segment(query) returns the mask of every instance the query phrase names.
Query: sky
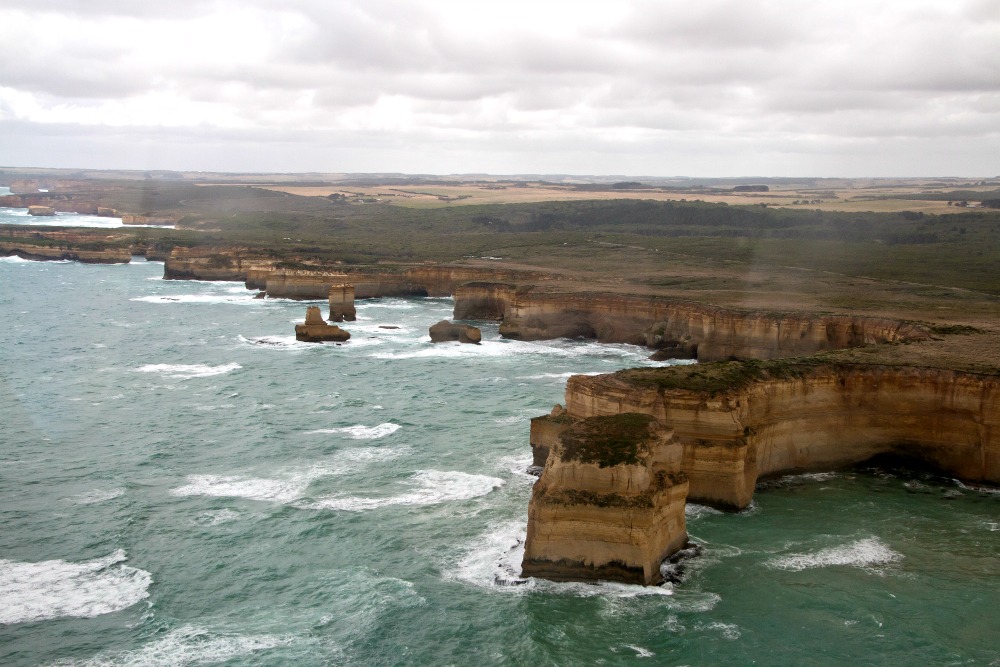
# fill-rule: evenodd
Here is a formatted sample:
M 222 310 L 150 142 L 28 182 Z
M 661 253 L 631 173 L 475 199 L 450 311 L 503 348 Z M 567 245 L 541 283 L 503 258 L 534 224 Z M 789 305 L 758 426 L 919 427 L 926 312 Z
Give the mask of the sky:
M 574 0 L 171 0 L 3 0 L 0 10 L 0 166 L 260 172 L 361 172 L 706 176 L 1000 176 L 1000 0 Z

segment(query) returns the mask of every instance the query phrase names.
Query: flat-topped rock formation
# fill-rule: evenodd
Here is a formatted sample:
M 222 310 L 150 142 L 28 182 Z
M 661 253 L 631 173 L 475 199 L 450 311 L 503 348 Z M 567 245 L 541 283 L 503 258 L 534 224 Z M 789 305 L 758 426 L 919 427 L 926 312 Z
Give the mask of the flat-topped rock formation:
M 429 329 L 429 334 L 432 342 L 436 343 L 441 342 L 457 341 L 461 343 L 479 344 L 481 341 L 481 331 L 477 327 L 451 322 L 447 320 L 443 320 L 433 325 Z
M 619 536 L 666 531 L 656 549 L 643 551 L 643 583 L 656 581 L 650 575 L 663 559 L 682 547 L 674 512 L 654 503 L 630 503 L 614 521 L 609 507 L 626 507 L 623 501 L 593 500 L 644 487 L 635 466 L 660 461 L 677 461 L 688 500 L 735 510 L 750 504 L 758 478 L 794 472 L 840 469 L 884 454 L 919 461 L 971 483 L 1000 484 L 1000 374 L 808 359 L 732 362 L 653 369 L 635 369 L 599 376 L 571 376 L 566 388 L 566 410 L 532 420 L 531 441 L 535 464 L 545 463 L 529 507 L 529 527 L 523 574 L 558 579 L 628 578 L 621 571 L 637 572 L 637 545 Z M 596 419 L 620 418 L 627 427 L 639 415 L 645 416 L 671 436 L 649 440 L 626 456 L 604 457 L 598 470 L 584 469 L 567 454 L 567 435 Z M 618 444 L 634 441 L 626 427 L 614 428 L 607 422 L 607 440 L 619 434 Z M 669 501 L 684 506 L 684 497 L 677 492 Z M 628 568 L 604 568 L 601 563 L 630 564 Z M 592 451 L 616 451 L 593 444 Z
M 922 340 L 928 337 L 926 329 L 916 324 L 884 318 L 855 316 L 768 313 L 736 310 L 663 298 L 603 293 L 555 293 L 533 289 L 515 288 L 509 283 L 480 283 L 462 285 L 456 292 L 455 318 L 501 320 L 500 335 L 519 340 L 538 340 L 558 338 L 594 338 L 601 342 L 643 345 L 666 352 L 672 358 L 696 358 L 701 361 L 728 359 L 769 359 L 878 343 Z
M 337 326 L 328 324 L 323 318 L 319 307 L 311 306 L 307 308 L 305 322 L 295 326 L 296 340 L 307 342 L 344 342 L 350 338 L 350 333 L 341 329 Z
M 650 415 L 624 414 L 577 419 L 558 413 L 532 421 L 532 435 L 543 441 L 548 451 L 543 472 L 532 493 L 522 575 L 559 580 L 602 579 L 644 584 L 661 583 L 660 563 L 687 543 L 684 508 L 688 485 L 680 469 L 682 448 L 675 442 L 673 434 Z
M 825 362 L 816 358 L 765 362 L 731 362 L 700 366 L 630 370 L 602 376 L 572 376 L 566 386 L 566 410 L 576 418 L 632 412 L 648 414 L 672 429 L 684 448 L 682 469 L 689 475 L 691 500 L 738 509 L 750 503 L 758 477 L 798 471 L 839 469 L 879 455 L 892 454 L 920 460 L 962 480 L 1000 484 L 1000 376 L 940 369 Z
M 31 205 L 27 207 L 28 214 L 32 216 L 55 216 L 56 212 L 55 208 L 49 206 L 39 205 Z

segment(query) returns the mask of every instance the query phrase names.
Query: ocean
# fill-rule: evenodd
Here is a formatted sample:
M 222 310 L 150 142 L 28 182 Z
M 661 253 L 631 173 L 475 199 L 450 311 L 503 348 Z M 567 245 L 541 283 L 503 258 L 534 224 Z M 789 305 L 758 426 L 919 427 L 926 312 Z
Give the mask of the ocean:
M 875 468 L 787 477 L 761 486 L 750 509 L 734 514 L 690 504 L 687 530 L 703 550 L 674 585 L 562 584 L 520 578 L 519 567 L 531 487 L 528 421 L 561 401 L 567 376 L 654 365 L 643 348 L 581 341 L 518 342 L 499 339 L 495 323 L 482 323 L 483 345 L 430 344 L 426 328 L 452 314 L 451 299 L 383 299 L 358 302 L 358 321 L 342 325 L 353 335 L 345 345 L 296 343 L 292 330 L 309 303 L 255 298 L 241 284 L 162 280 L 163 264 L 142 261 L 110 266 L 4 258 L 0 268 L 0 665 L 124 666 L 187 665 L 1000 665 L 1000 494 L 922 472 L 892 473 Z

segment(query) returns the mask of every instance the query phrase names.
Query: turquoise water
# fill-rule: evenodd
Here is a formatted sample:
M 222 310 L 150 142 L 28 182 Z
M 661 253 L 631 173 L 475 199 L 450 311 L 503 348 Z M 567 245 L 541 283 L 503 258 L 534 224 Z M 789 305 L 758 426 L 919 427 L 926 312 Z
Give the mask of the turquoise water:
M 451 314 L 450 299 L 360 301 L 347 345 L 312 345 L 294 342 L 292 326 L 304 316 L 304 303 L 255 299 L 238 284 L 160 280 L 163 265 L 143 262 L 118 267 L 29 261 L 0 259 L 0 665 L 493 665 L 662 664 L 681 665 L 1000 664 L 1000 495 L 925 475 L 890 475 L 877 470 L 791 477 L 759 490 L 751 510 L 735 515 L 689 506 L 689 532 L 705 547 L 680 584 L 655 588 L 520 581 L 518 567 L 530 492 L 528 420 L 561 401 L 567 375 L 651 364 L 641 348 L 569 341 L 528 343 L 499 340 L 496 325 L 483 323 L 483 346 L 430 345 L 426 327 Z

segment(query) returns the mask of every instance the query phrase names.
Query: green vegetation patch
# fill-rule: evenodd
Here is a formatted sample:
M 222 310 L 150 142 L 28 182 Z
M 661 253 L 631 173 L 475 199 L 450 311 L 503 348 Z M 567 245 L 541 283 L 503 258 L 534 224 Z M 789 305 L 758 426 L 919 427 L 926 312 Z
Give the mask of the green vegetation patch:
M 653 387 L 659 390 L 682 390 L 710 396 L 714 396 L 747 387 L 754 383 L 770 379 L 790 379 L 806 377 L 811 374 L 819 367 L 842 367 L 844 363 L 823 355 L 783 359 L 716 362 L 684 366 L 624 370 L 613 374 L 618 378 L 638 386 Z
M 602 468 L 619 465 L 634 465 L 643 462 L 649 453 L 650 426 L 655 422 L 655 418 L 649 415 L 634 413 L 624 413 L 610 416 L 592 417 L 581 421 L 564 432 L 561 437 L 563 447 L 562 458 L 564 462 L 576 460 L 585 463 L 594 463 Z

